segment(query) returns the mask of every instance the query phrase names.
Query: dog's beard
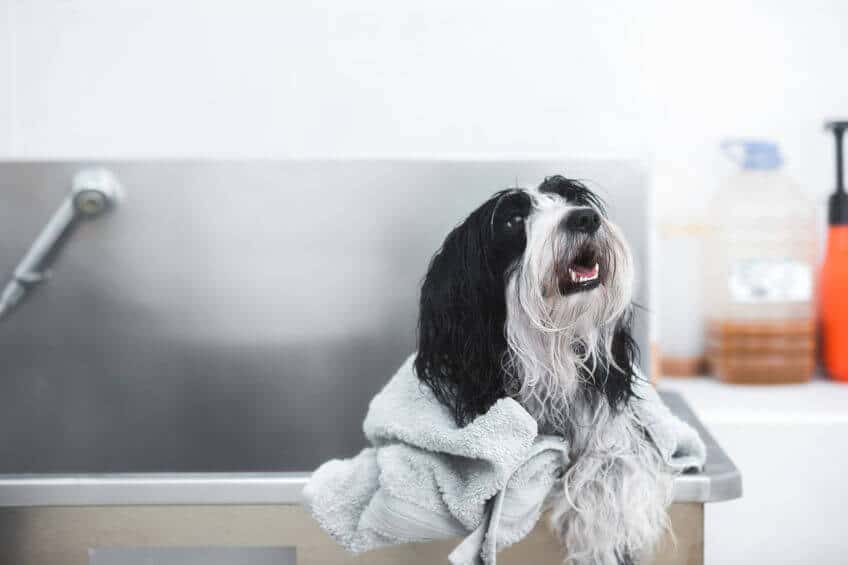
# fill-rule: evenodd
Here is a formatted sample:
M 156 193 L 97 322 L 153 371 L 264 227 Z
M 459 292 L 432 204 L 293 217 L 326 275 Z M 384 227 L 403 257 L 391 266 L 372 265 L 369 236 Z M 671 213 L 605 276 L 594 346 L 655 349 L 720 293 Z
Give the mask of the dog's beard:
M 530 220 L 526 252 L 509 277 L 506 293 L 507 313 L 506 331 L 508 348 L 506 368 L 520 385 L 517 397 L 539 423 L 540 431 L 564 436 L 570 442 L 572 462 L 551 504 L 550 520 L 568 553 L 566 562 L 578 564 L 612 564 L 630 562 L 630 556 L 645 554 L 668 528 L 666 509 L 671 497 L 671 475 L 666 473 L 659 453 L 650 443 L 630 408 L 620 410 L 592 393 L 605 383 L 587 382 L 599 375 L 612 374 L 597 365 L 616 364 L 611 345 L 618 325 L 629 312 L 633 282 L 633 262 L 631 252 L 618 228 L 606 220 L 592 237 L 558 230 L 560 214 L 542 214 Z M 576 286 L 569 268 L 589 245 L 593 250 L 589 255 L 598 265 L 598 285 Z M 615 367 L 628 375 L 632 367 Z
M 518 397 L 542 426 L 563 433 L 569 423 L 565 416 L 579 394 L 587 376 L 595 374 L 598 364 L 614 363 L 611 353 L 612 338 L 616 323 L 627 312 L 631 300 L 633 280 L 633 264 L 630 251 L 618 228 L 606 220 L 597 232 L 590 236 L 565 232 L 557 228 L 561 215 L 552 211 L 535 215 L 529 225 L 527 246 L 521 261 L 512 272 L 506 289 L 507 311 L 506 331 L 508 346 L 506 368 L 520 385 Z M 569 288 L 569 267 L 587 247 L 591 248 L 598 265 L 599 285 L 583 290 Z

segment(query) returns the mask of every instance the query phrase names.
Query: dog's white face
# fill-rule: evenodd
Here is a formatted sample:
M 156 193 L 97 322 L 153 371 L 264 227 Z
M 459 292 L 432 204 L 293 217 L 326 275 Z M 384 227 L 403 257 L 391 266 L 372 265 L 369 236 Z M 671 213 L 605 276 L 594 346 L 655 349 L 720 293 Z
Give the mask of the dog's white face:
M 633 283 L 632 254 L 618 227 L 593 202 L 575 203 L 558 194 L 530 191 L 532 206 L 525 221 L 526 247 L 510 279 L 515 306 L 525 310 L 542 331 L 555 331 L 584 319 L 595 326 L 604 325 L 619 317 L 630 303 Z
M 434 257 L 422 286 L 417 365 L 418 374 L 451 409 L 459 422 L 468 421 L 505 395 L 521 399 L 541 423 L 562 424 L 558 420 L 580 392 L 597 392 L 614 406 L 629 398 L 633 346 L 628 323 L 633 280 L 632 255 L 619 229 L 606 217 L 601 200 L 580 182 L 557 176 L 546 179 L 536 190 L 512 189 L 499 192 L 473 212 L 449 234 Z
M 619 228 L 606 217 L 598 200 L 590 193 L 569 194 L 569 192 L 530 191 L 532 206 L 525 221 L 526 248 L 509 278 L 506 290 L 507 316 L 506 328 L 511 369 L 520 376 L 522 398 L 540 419 L 558 427 L 563 411 L 571 404 L 583 381 L 594 373 L 594 365 L 613 358 L 611 352 L 613 333 L 616 323 L 630 307 L 633 282 L 633 265 L 632 254 Z

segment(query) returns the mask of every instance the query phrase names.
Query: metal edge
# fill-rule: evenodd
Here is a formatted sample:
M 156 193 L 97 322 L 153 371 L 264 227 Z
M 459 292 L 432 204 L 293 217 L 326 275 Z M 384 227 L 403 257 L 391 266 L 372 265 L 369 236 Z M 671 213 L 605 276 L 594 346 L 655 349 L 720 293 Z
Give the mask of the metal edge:
M 168 473 L 53 475 L 12 475 L 0 476 L 0 507 L 67 506 L 195 505 L 262 505 L 299 504 L 302 499 L 302 491 L 311 473 L 237 473 Z
M 181 505 L 286 505 L 299 504 L 303 501 L 302 491 L 311 476 L 310 472 L 268 473 L 236 473 L 162 473 L 51 475 L 0 475 L 0 507 L 88 506 Z M 740 473 L 732 461 L 704 427 L 689 406 L 678 393 L 660 391 L 662 398 L 677 416 L 691 425 L 700 433 L 707 447 L 707 461 L 703 472 L 677 476 L 674 485 L 674 502 L 719 502 L 742 497 L 742 482 Z
M 676 392 L 659 390 L 660 396 L 676 416 L 694 428 L 699 434 L 706 445 L 707 457 L 703 471 L 696 473 L 686 473 L 677 477 L 674 486 L 674 502 L 718 502 L 736 499 L 742 496 L 743 490 L 741 473 L 731 459 L 705 427 L 682 396 Z

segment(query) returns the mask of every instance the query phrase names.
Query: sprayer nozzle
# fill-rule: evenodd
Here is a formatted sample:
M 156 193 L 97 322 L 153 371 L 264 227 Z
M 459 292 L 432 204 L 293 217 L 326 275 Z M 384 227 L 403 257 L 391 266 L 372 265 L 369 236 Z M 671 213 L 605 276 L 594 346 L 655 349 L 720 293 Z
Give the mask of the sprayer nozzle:
M 71 196 L 75 211 L 84 216 L 91 217 L 96 216 L 115 206 L 123 196 L 123 189 L 115 176 L 109 171 L 105 169 L 93 168 L 95 169 L 85 169 L 77 173 L 72 180 Z
M 845 131 L 848 127 L 848 120 L 836 120 L 832 121 L 825 122 L 825 129 L 831 130 L 838 134 L 840 134 Z

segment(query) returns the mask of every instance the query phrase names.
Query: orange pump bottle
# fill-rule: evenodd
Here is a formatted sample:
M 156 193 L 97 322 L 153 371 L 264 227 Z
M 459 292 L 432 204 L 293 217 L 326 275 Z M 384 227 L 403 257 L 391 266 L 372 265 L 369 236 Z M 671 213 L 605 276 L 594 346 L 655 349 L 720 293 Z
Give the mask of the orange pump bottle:
M 823 348 L 823 363 L 831 378 L 848 383 L 848 199 L 843 182 L 843 166 L 842 143 L 844 131 L 848 128 L 848 121 L 829 122 L 826 126 L 834 132 L 836 143 L 836 191 L 829 199 L 829 222 L 827 247 L 820 280 L 820 312 Z

